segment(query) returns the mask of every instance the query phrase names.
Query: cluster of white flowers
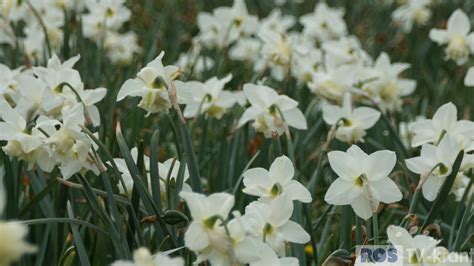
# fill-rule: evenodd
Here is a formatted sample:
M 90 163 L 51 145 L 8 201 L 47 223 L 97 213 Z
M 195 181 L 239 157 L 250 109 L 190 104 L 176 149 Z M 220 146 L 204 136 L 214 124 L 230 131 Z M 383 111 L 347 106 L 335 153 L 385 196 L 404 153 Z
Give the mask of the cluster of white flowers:
M 448 20 L 446 29 L 432 29 L 429 34 L 429 38 L 440 45 L 448 45 L 445 49 L 446 56 L 446 60 L 454 60 L 458 66 L 464 65 L 468 60 L 470 55 L 474 54 L 474 32 L 471 32 L 471 23 L 467 14 L 460 9 L 456 9 L 451 15 Z M 466 74 L 464 82 L 466 86 L 474 87 L 474 67 L 471 67 Z
M 289 158 L 283 156 L 275 159 L 268 171 L 262 168 L 255 168 L 247 170 L 243 175 L 244 188 L 243 192 L 260 198 L 246 206 L 244 216 L 236 211 L 232 213 L 234 218 L 230 219 L 229 214 L 234 204 L 234 196 L 226 193 L 215 193 L 208 196 L 191 192 L 182 191 L 180 195 L 186 203 L 191 213 L 193 220 L 185 234 L 185 245 L 198 255 L 196 263 L 209 260 L 212 265 L 226 265 L 240 263 L 254 265 L 298 265 L 298 259 L 285 257 L 285 242 L 304 244 L 309 241 L 310 237 L 298 223 L 290 220 L 294 209 L 293 204 L 294 200 L 306 203 L 311 202 L 312 198 L 308 190 L 300 183 L 293 179 L 295 173 L 293 164 Z
M 6 43 L 14 46 L 19 45 L 30 59 L 41 62 L 46 59 L 50 52 L 59 52 L 65 41 L 76 43 L 76 39 L 64 39 L 64 29 L 66 23 L 70 23 L 71 17 L 76 16 L 82 23 L 82 34 L 95 42 L 104 49 L 112 62 L 117 63 L 129 63 L 135 53 L 140 51 L 135 33 L 129 32 L 123 34 L 118 32 L 129 19 L 132 13 L 125 5 L 125 0 L 45 0 L 29 1 L 7 0 L 0 3 L 0 11 L 2 15 L 0 31 L 0 43 Z M 13 27 L 17 27 L 21 22 L 25 24 L 22 30 L 25 37 L 17 38 L 13 32 Z
M 460 151 L 464 151 L 464 157 L 451 192 L 455 193 L 457 199 L 460 200 L 470 180 L 464 173 L 474 168 L 474 157 L 471 153 L 474 149 L 474 122 L 467 120 L 458 120 L 456 106 L 451 103 L 447 103 L 439 108 L 431 119 L 421 119 L 411 124 L 411 133 L 413 137 L 410 144 L 414 147 L 422 146 L 420 156 L 405 160 L 409 170 L 421 176 L 422 191 L 425 198 L 430 201 L 434 200 L 447 177 L 451 174 L 453 165 L 456 158 Z
M 104 87 L 91 90 L 85 90 L 79 72 L 72 67 L 79 60 L 79 56 L 74 57 L 62 63 L 57 56 L 53 55 L 48 62 L 47 67 L 35 67 L 31 69 L 10 69 L 6 66 L 0 65 L 5 74 L 0 80 L 0 139 L 8 142 L 2 149 L 8 155 L 26 161 L 30 170 L 36 166 L 49 173 L 57 164 L 64 178 L 68 178 L 77 172 L 91 170 L 98 174 L 98 170 L 89 153 L 92 147 L 92 141 L 80 128 L 87 125 L 96 126 L 100 125 L 100 117 L 99 112 L 95 104 L 105 97 L 107 91 Z
M 243 91 L 228 91 L 224 90 L 225 85 L 233 78 L 231 74 L 221 79 L 214 77 L 204 82 L 194 81 L 183 82 L 176 79 L 180 73 L 180 69 L 174 65 L 164 66 L 162 62 L 164 52 L 139 71 L 136 78 L 127 80 L 122 86 L 117 96 L 118 102 L 129 96 L 138 96 L 142 98 L 137 106 L 147 111 L 147 115 L 160 112 L 166 112 L 172 107 L 172 100 L 170 96 L 170 89 L 176 90 L 178 103 L 186 105 L 184 111 L 184 118 L 192 118 L 202 114 L 219 119 L 235 105 L 245 105 L 248 100 L 251 105 L 243 114 L 239 121 L 239 127 L 251 120 L 255 121 L 252 125 L 257 132 L 262 132 L 268 139 L 274 131 L 280 135 L 285 132 L 285 127 L 289 126 L 303 130 L 307 128 L 306 120 L 302 112 L 297 108 L 298 102 L 285 95 L 280 95 L 273 89 L 267 86 L 247 83 L 243 87 Z
M 229 57 L 233 60 L 248 62 L 254 65 L 254 70 L 259 73 L 269 70 L 271 75 L 275 80 L 280 81 L 291 76 L 301 83 L 305 83 L 316 94 L 331 101 L 342 102 L 344 93 L 349 92 L 365 95 L 380 105 L 382 109 L 395 110 L 400 108 L 400 97 L 408 95 L 413 92 L 416 85 L 415 81 L 398 78 L 399 74 L 410 66 L 406 64 L 391 64 L 388 54 L 382 53 L 375 63 L 363 49 L 355 36 L 349 35 L 344 19 L 344 10 L 329 7 L 325 2 L 318 3 L 313 13 L 304 15 L 297 19 L 290 15 L 283 15 L 280 10 L 274 9 L 267 17 L 260 20 L 248 13 L 243 1 L 235 1 L 233 8 L 221 7 L 215 10 L 213 14 L 199 13 L 198 24 L 201 31 L 194 43 L 201 43 L 205 47 L 215 47 L 228 50 Z M 302 31 L 291 30 L 298 20 L 303 27 Z M 224 17 L 221 13 L 228 14 Z

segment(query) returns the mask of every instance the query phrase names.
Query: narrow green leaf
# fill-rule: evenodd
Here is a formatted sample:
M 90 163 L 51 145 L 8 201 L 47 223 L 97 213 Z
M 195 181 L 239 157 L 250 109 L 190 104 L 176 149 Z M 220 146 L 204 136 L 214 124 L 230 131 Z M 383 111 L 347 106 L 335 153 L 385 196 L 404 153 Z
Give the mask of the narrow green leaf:
M 151 146 L 150 161 L 150 171 L 151 187 L 153 199 L 156 205 L 159 209 L 162 209 L 161 197 L 160 182 L 159 178 L 158 155 L 159 132 L 157 128 L 152 134 L 150 146 Z
M 109 235 L 110 234 L 103 229 L 97 226 L 90 223 L 86 222 L 85 221 L 72 218 L 51 217 L 53 218 L 44 218 L 25 220 L 21 222 L 28 225 L 44 224 L 57 223 L 66 223 L 80 225 L 88 227 L 98 232 L 105 234 L 105 235 Z
M 182 140 L 184 144 L 184 150 L 186 154 L 186 159 L 190 176 L 190 180 L 193 191 L 199 193 L 203 193 L 203 191 L 200 174 L 199 175 L 199 170 L 194 151 L 191 138 L 186 124 L 180 123 L 180 128 Z
M 80 234 L 78 230 L 78 226 L 75 224 L 73 224 L 71 222 L 70 226 L 73 234 L 73 238 L 79 258 L 81 265 L 86 266 L 91 266 L 86 249 L 83 242 Z M 71 205 L 68 201 L 67 206 L 68 215 L 70 218 L 74 218 L 74 213 Z

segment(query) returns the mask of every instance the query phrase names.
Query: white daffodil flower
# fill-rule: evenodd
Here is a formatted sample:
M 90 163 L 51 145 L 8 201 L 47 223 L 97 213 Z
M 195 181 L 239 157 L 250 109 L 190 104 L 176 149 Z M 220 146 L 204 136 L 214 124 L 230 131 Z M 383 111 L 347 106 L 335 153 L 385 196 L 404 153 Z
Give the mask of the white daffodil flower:
M 83 126 L 85 121 L 84 114 L 84 109 L 82 104 L 78 103 L 73 107 L 69 109 L 64 109 L 62 113 L 63 120 L 62 122 L 55 120 L 47 119 L 38 122 L 38 127 L 48 134 L 49 136 L 45 142 L 49 149 L 50 155 L 59 165 L 63 178 L 67 179 L 77 172 L 90 170 L 97 174 L 99 173 L 97 168 L 94 164 L 89 155 L 89 153 L 92 147 L 92 142 L 86 134 L 81 131 L 81 126 Z
M 255 196 L 260 197 L 260 199 L 266 202 L 273 200 L 284 193 L 291 200 L 299 201 L 304 203 L 308 203 L 312 201 L 311 195 L 306 187 L 299 182 L 293 179 L 295 172 L 293 164 L 289 158 L 285 156 L 282 156 L 275 159 L 271 165 L 269 171 L 263 168 L 252 168 L 243 173 L 243 182 L 245 187 L 243 190 L 244 193 Z
M 260 72 L 266 69 L 266 68 L 270 68 L 271 73 L 272 77 L 281 82 L 288 74 L 290 74 L 289 70 L 291 65 L 291 61 L 293 53 L 293 48 L 289 40 L 288 36 L 284 33 L 280 33 L 273 31 L 259 31 L 258 37 L 263 41 L 263 45 L 260 51 L 261 57 L 256 63 L 254 67 L 256 71 Z
M 215 9 L 212 14 L 204 12 L 199 13 L 197 17 L 197 23 L 200 30 L 200 34 L 198 38 L 201 43 L 208 48 L 217 47 L 221 49 L 228 46 L 237 40 L 242 37 L 247 37 L 255 33 L 258 28 L 258 18 L 249 14 L 244 0 L 234 0 L 233 6 L 231 7 L 222 6 Z
M 373 68 L 375 73 L 374 81 L 367 83 L 363 88 L 375 102 L 377 102 L 382 108 L 393 111 L 400 110 L 402 104 L 401 97 L 409 95 L 413 93 L 416 87 L 416 81 L 414 80 L 399 78 L 400 73 L 409 68 L 411 64 L 403 63 L 391 63 L 388 54 L 383 52 L 379 56 L 376 61 Z
M 277 132 L 280 136 L 285 130 L 285 122 L 288 126 L 303 130 L 307 129 L 307 124 L 306 119 L 301 111 L 297 108 L 298 102 L 285 95 L 280 95 L 273 89 L 267 86 L 261 85 L 257 85 L 246 83 L 243 88 L 244 93 L 251 105 L 243 114 L 239 121 L 239 127 L 252 120 L 255 122 L 252 125 L 256 131 L 263 133 L 266 138 L 270 138 L 273 132 Z
M 244 61 L 251 63 L 254 63 L 258 59 L 262 44 L 261 40 L 256 38 L 251 37 L 249 38 L 241 38 L 230 48 L 229 53 L 229 58 L 233 60 Z
M 108 58 L 114 63 L 122 65 L 126 65 L 130 63 L 133 59 L 135 55 L 141 51 L 140 47 L 138 45 L 138 37 L 134 32 L 130 31 L 123 34 L 112 31 L 108 31 L 105 36 L 104 43 L 104 47 L 106 51 Z
M 399 226 L 391 225 L 387 229 L 387 234 L 389 242 L 396 246 L 400 246 L 403 250 L 402 254 L 403 254 L 402 260 L 404 265 L 438 265 L 437 262 L 439 262 L 439 256 L 444 253 L 444 248 L 437 246 L 441 241 L 428 236 L 422 235 L 417 235 L 413 238 L 406 229 Z
M 260 25 L 259 32 L 263 32 L 272 31 L 279 33 L 286 33 L 296 22 L 296 18 L 290 15 L 282 15 L 282 13 L 280 9 L 273 9 L 267 17 L 261 20 Z
M 47 67 L 35 67 L 33 70 L 34 74 L 43 82 L 45 87 L 42 94 L 41 105 L 44 114 L 57 118 L 60 118 L 63 109 L 71 108 L 79 102 L 85 107 L 85 114 L 95 127 L 100 125 L 100 115 L 98 109 L 95 105 L 104 98 L 107 92 L 106 88 L 99 88 L 92 90 L 84 90 L 84 85 L 81 79 L 79 72 L 73 68 L 76 62 L 80 59 L 79 55 L 71 58 L 62 63 L 55 54 L 48 60 Z M 24 82 L 26 86 L 33 86 Z
M 193 40 L 193 45 L 191 50 L 185 53 L 181 53 L 175 65 L 179 67 L 186 74 L 191 76 L 202 77 L 205 72 L 213 68 L 215 64 L 214 60 L 210 57 L 201 55 L 202 47 L 197 41 Z
M 435 146 L 427 143 L 422 146 L 420 156 L 405 160 L 408 169 L 414 173 L 420 174 L 424 180 L 422 180 L 422 189 L 423 195 L 427 200 L 432 201 L 436 198 L 441 187 L 445 181 L 447 176 L 451 174 L 453 165 L 457 156 L 461 149 L 461 147 L 457 141 L 449 133 L 444 135 L 438 146 Z M 463 167 L 466 163 L 466 159 L 463 159 L 464 163 L 461 164 L 461 170 L 456 179 L 462 182 L 464 175 L 462 172 Z
M 444 134 L 448 133 L 464 146 L 466 146 L 473 140 L 474 132 L 474 122 L 466 120 L 457 120 L 457 108 L 453 103 L 449 102 L 438 108 L 432 119 L 430 119 L 415 121 L 412 126 L 414 136 L 412 140 L 412 146 L 417 147 L 426 143 L 435 143 L 439 141 Z
M 0 140 L 5 140 L 9 142 L 2 148 L 4 152 L 10 156 L 14 156 L 28 163 L 28 168 L 31 169 L 37 164 L 45 171 L 51 171 L 54 166 L 54 160 L 48 155 L 47 151 L 43 145 L 46 140 L 46 136 L 35 127 L 29 127 L 23 117 L 15 110 L 10 107 L 9 104 L 4 101 L 0 101 L 0 116 L 3 122 L 0 122 Z
M 179 196 L 184 199 L 190 211 L 193 220 L 186 231 L 185 236 L 185 246 L 198 255 L 196 263 L 208 260 L 214 265 L 224 265 L 234 260 L 235 254 L 233 254 L 232 242 L 222 226 L 234 204 L 234 196 L 226 193 L 215 193 L 208 196 L 201 194 L 181 191 Z
M 90 38 L 96 41 L 101 41 L 104 35 L 107 30 L 117 31 L 124 23 L 128 21 L 131 15 L 131 11 L 125 6 L 125 0 L 86 0 L 85 5 L 89 13 L 82 15 L 83 27 L 83 33 L 85 37 Z
M 354 36 L 349 36 L 337 40 L 333 40 L 322 43 L 322 49 L 325 54 L 325 60 L 326 64 L 331 64 L 334 68 L 342 65 L 353 64 L 369 65 L 372 63 L 372 59 L 362 48 L 359 40 Z
M 1 237 L 0 246 L 0 265 L 4 265 L 8 266 L 20 259 L 22 255 L 33 253 L 36 251 L 36 247 L 28 243 L 24 240 L 28 233 L 28 227 L 22 223 L 14 221 L 10 222 L 0 220 L 0 233 Z M 2 165 L 0 168 L 0 217 L 2 216 L 4 209 L 6 205 L 6 192 L 4 186 L 4 175 L 5 173 Z
M 351 96 L 348 92 L 345 96 L 342 107 L 328 104 L 323 107 L 323 118 L 325 122 L 332 126 L 336 127 L 335 137 L 342 141 L 350 143 L 363 142 L 367 130 L 374 126 L 380 117 L 380 112 L 374 109 L 367 107 L 362 107 L 352 108 Z
M 117 102 L 122 100 L 129 95 L 133 97 L 138 96 L 142 98 L 138 106 L 139 107 L 147 111 L 147 116 L 153 113 L 160 112 L 167 112 L 171 105 L 170 99 L 168 93 L 168 89 L 171 83 L 177 76 L 179 72 L 178 67 L 170 65 L 166 66 L 163 65 L 162 60 L 164 56 L 164 52 L 161 52 L 157 58 L 148 63 L 146 67 L 142 68 L 135 79 L 130 79 L 125 82 L 120 89 L 117 96 Z
M 295 53 L 293 58 L 291 69 L 293 75 L 299 82 L 303 83 L 307 83 L 312 82 L 315 75 L 321 68 L 323 60 L 323 54 L 321 50 L 315 48 L 303 53 L 298 53 L 300 52 Z
M 0 73 L 3 73 L 0 77 L 0 94 L 11 106 L 15 106 L 16 104 L 21 98 L 20 93 L 22 92 L 18 88 L 18 83 L 17 79 L 21 72 L 21 68 L 11 69 L 7 65 L 0 64 Z
M 380 201 L 388 204 L 402 200 L 402 194 L 396 183 L 388 177 L 396 163 L 396 156 L 394 152 L 386 150 L 375 152 L 369 155 L 364 152 L 357 145 L 352 145 L 346 152 L 338 151 L 332 151 L 328 153 L 329 164 L 338 177 L 330 186 L 325 195 L 325 201 L 330 204 L 337 205 L 351 205 L 357 215 L 364 219 L 370 218 L 377 209 Z
M 432 29 L 429 34 L 429 38 L 440 45 L 447 44 L 445 51 L 446 53 L 446 59 L 450 59 L 455 61 L 457 65 L 462 65 L 467 62 L 470 53 L 474 53 L 474 33 L 470 33 L 471 29 L 471 23 L 469 17 L 460 9 L 456 9 L 451 15 L 448 20 L 446 30 L 438 29 Z
M 431 9 L 429 7 L 431 0 L 406 0 L 405 3 L 398 7 L 392 14 L 392 20 L 401 28 L 403 32 L 408 33 L 412 30 L 414 24 L 422 26 L 427 24 L 431 17 L 432 13 Z
M 270 265 L 275 266 L 296 266 L 300 265 L 298 259 L 293 257 L 285 257 L 279 258 L 277 254 L 275 252 L 270 246 L 266 245 L 262 245 L 260 249 L 259 250 L 261 258 L 258 261 L 252 262 L 248 265 L 253 266 L 266 266 Z
M 211 117 L 219 119 L 232 107 L 235 105 L 236 101 L 232 93 L 224 90 L 224 86 L 232 79 L 232 75 L 230 74 L 222 79 L 215 77 L 212 78 L 203 83 L 202 82 L 194 81 L 183 82 L 177 81 L 175 82 L 178 98 L 178 102 L 181 104 L 186 104 L 183 114 L 185 118 L 191 118 L 201 114 L 206 114 L 207 117 Z
M 360 76 L 360 70 L 361 66 L 357 65 L 349 65 L 333 66 L 333 64 L 326 64 L 326 69 L 321 69 L 315 72 L 310 82 L 307 84 L 310 90 L 315 94 L 324 98 L 328 100 L 337 102 L 341 103 L 345 94 L 352 91 Z
M 347 35 L 347 27 L 345 22 L 343 18 L 345 10 L 341 9 L 331 8 L 324 2 L 319 2 L 316 6 L 314 12 L 309 14 L 304 15 L 298 20 L 304 27 L 303 34 L 310 37 L 322 42 L 329 40 L 337 39 Z
M 133 262 L 120 260 L 115 262 L 110 265 L 115 266 L 159 266 L 163 265 L 170 266 L 184 266 L 184 259 L 180 257 L 172 258 L 167 255 L 160 253 L 152 255 L 148 249 L 144 247 L 142 247 L 134 251 L 133 256 Z
M 262 240 L 274 249 L 280 257 L 285 255 L 285 242 L 304 244 L 310 241 L 310 236 L 299 224 L 290 220 L 290 218 L 293 212 L 293 202 L 287 198 L 285 194 L 283 194 L 267 204 L 257 201 L 255 201 L 246 206 L 243 218 L 247 227 L 249 232 L 254 236 Z
M 237 261 L 243 264 L 251 263 L 259 260 L 261 256 L 260 250 L 266 246 L 263 242 L 252 236 L 248 234 L 245 226 L 245 222 L 241 215 L 238 211 L 234 211 L 233 214 L 234 218 L 227 223 L 227 227 L 229 231 L 229 237 L 230 235 L 232 245 L 235 252 L 235 256 Z

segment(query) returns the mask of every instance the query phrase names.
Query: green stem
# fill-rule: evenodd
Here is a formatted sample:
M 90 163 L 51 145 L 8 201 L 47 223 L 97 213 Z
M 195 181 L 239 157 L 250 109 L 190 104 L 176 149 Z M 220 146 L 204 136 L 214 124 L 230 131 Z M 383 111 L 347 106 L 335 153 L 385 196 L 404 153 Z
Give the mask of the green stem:
M 356 245 L 362 245 L 362 240 L 363 242 L 362 235 L 362 230 L 360 218 L 356 215 L 355 214 L 356 228 Z
M 378 245 L 379 230 L 378 223 L 378 217 L 376 212 L 374 212 L 373 215 L 373 223 L 374 245 Z

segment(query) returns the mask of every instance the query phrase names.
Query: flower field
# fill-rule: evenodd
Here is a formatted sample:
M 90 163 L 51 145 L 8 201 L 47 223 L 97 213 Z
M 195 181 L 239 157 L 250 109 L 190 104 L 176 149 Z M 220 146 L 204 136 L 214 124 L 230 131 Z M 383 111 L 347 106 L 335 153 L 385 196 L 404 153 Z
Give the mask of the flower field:
M 472 266 L 474 255 L 474 103 L 474 0 L 360 0 L 356 1 L 308 0 L 1 0 L 0 11 L 0 266 L 17 265 L 256 265 L 367 265 Z

